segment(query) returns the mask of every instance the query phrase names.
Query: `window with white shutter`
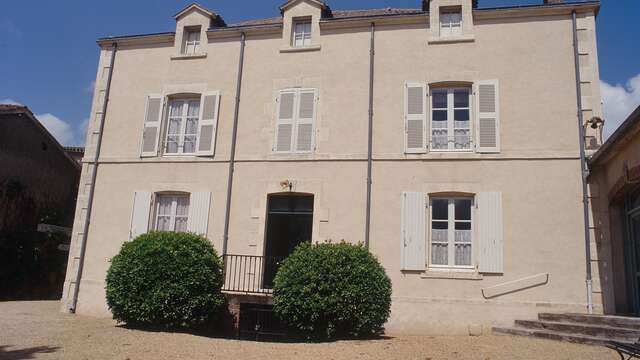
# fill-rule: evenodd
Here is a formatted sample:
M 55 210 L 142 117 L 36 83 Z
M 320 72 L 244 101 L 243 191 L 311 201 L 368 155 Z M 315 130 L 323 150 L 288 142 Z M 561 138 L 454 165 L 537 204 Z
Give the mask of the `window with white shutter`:
M 220 94 L 218 91 L 202 93 L 200 107 L 201 111 L 197 137 L 197 155 L 202 156 L 212 156 L 214 153 L 216 137 L 216 133 L 219 109 L 220 101 Z
M 457 87 L 455 88 L 431 88 L 431 151 L 471 151 L 471 89 L 466 87 Z
M 425 153 L 427 150 L 426 131 L 427 125 L 426 116 L 427 112 L 426 108 L 427 88 L 426 84 L 415 82 L 407 82 L 405 85 L 405 108 L 404 112 L 405 124 L 405 153 Z
M 160 194 L 156 196 L 156 205 L 155 228 L 156 231 L 165 231 L 186 232 L 189 214 L 190 202 L 189 194 Z
M 503 225 L 502 194 L 499 192 L 482 192 L 477 195 L 477 209 L 478 219 L 477 224 L 478 228 L 477 232 L 478 236 L 478 266 L 479 272 L 488 273 L 503 273 Z
M 498 80 L 485 80 L 477 82 L 476 86 L 477 110 L 476 130 L 477 138 L 476 151 L 485 153 L 500 152 L 500 130 L 499 107 L 499 93 Z
M 135 238 L 140 235 L 148 232 L 152 194 L 151 192 L 145 191 L 136 191 L 134 195 L 133 205 L 131 219 L 130 232 L 129 236 L 130 240 Z
M 430 208 L 431 212 L 430 221 L 430 267 L 435 268 L 473 268 L 473 221 L 472 216 L 473 198 L 469 197 L 432 197 L 430 200 Z
M 278 109 L 276 127 L 276 137 L 274 147 L 274 152 L 291 153 L 305 153 L 312 152 L 315 147 L 315 126 L 317 95 L 316 89 L 287 89 L 280 92 L 278 99 Z
M 425 239 L 426 203 L 425 194 L 418 192 L 402 192 L 401 229 L 401 270 L 418 271 L 425 269 Z
M 160 95 L 148 95 L 146 99 L 145 114 L 142 134 L 141 157 L 154 157 L 158 155 L 158 146 L 161 121 L 163 113 L 163 97 Z
M 198 137 L 200 118 L 201 98 L 176 98 L 169 101 L 166 131 L 166 139 L 164 153 L 166 155 L 192 155 L 196 153 L 196 146 L 198 142 Z

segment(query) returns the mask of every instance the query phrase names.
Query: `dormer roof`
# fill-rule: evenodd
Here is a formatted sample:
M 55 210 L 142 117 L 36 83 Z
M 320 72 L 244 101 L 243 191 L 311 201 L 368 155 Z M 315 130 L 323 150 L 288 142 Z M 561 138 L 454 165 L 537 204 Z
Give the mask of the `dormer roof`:
M 288 0 L 279 7 L 282 12 L 296 3 L 303 0 Z M 305 0 L 304 1 L 315 4 L 324 10 L 324 9 L 328 8 L 328 6 L 324 1 L 318 0 Z
M 211 18 L 211 26 L 223 27 L 227 25 L 226 24 L 220 15 L 210 10 L 199 4 L 194 2 L 184 8 L 174 15 L 174 19 L 177 20 L 184 16 L 191 10 L 195 10 Z

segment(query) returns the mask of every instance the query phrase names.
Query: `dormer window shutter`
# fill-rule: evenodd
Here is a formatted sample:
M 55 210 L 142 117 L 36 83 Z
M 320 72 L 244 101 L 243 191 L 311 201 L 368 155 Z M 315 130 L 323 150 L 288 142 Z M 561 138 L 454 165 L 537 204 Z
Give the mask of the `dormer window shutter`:
M 493 153 L 500 152 L 500 130 L 499 107 L 499 91 L 498 80 L 483 80 L 476 83 L 476 100 L 477 108 L 476 133 L 477 137 L 476 144 L 476 151 L 482 153 Z
M 280 92 L 278 99 L 278 109 L 276 129 L 276 137 L 274 149 L 275 152 L 290 152 L 293 147 L 292 143 L 293 137 L 293 130 L 295 109 L 296 97 L 296 92 L 293 90 L 286 90 Z
M 201 96 L 201 112 L 198 130 L 197 145 L 197 156 L 213 156 L 215 147 L 216 134 L 220 100 L 220 93 L 217 91 L 203 93 Z
M 141 157 L 154 157 L 158 155 L 158 148 L 161 120 L 162 118 L 164 101 L 162 96 L 153 94 L 154 95 L 148 95 L 146 101 L 144 122 L 142 136 L 141 153 Z
M 296 152 L 309 152 L 313 150 L 314 144 L 314 122 L 316 110 L 315 111 L 317 97 L 315 89 L 311 89 L 309 90 L 300 90 L 298 98 L 299 102 L 298 109 L 298 115 L 296 123 Z
M 404 96 L 405 98 L 404 111 L 405 133 L 405 153 L 425 153 L 427 150 L 426 132 L 427 128 L 427 88 L 426 84 L 417 82 L 405 82 Z

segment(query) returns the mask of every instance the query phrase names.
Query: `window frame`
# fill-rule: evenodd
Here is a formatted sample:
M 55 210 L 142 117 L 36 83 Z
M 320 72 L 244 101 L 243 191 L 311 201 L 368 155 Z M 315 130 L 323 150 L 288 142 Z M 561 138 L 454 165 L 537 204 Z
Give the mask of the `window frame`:
M 463 35 L 463 24 L 462 7 L 455 7 L 453 8 L 441 8 L 440 10 L 439 27 L 440 37 L 446 38 L 453 37 L 458 37 Z M 453 21 L 453 15 L 458 15 L 460 20 L 457 22 Z M 447 19 L 445 23 L 445 19 Z
M 474 101 L 473 86 L 429 86 L 428 127 L 428 146 L 430 151 L 435 152 L 458 152 L 465 153 L 474 152 L 474 121 L 475 117 L 474 110 Z M 434 128 L 434 118 L 433 114 L 435 110 L 446 110 L 443 108 L 436 108 L 434 105 L 434 92 L 441 92 L 446 91 L 447 95 L 447 149 L 437 149 L 434 145 Z M 469 114 L 468 126 L 469 134 L 469 148 L 455 149 L 455 130 L 465 129 L 463 128 L 456 128 L 455 119 L 455 110 L 468 110 Z M 455 90 L 466 90 L 468 93 L 468 103 L 467 107 L 455 107 Z
M 291 47 L 296 48 L 302 48 L 307 47 L 312 45 L 312 36 L 313 32 L 312 23 L 312 19 L 308 17 L 301 18 L 294 18 L 292 21 L 292 26 Z M 308 26 L 308 32 L 303 28 L 301 32 L 298 32 L 298 27 L 299 25 L 304 27 Z M 302 35 L 301 36 L 301 44 L 297 44 L 298 38 L 298 34 Z
M 187 193 L 159 193 L 155 195 L 155 203 L 153 207 L 154 214 L 153 219 L 153 231 L 176 231 L 176 220 L 180 218 L 184 219 L 185 229 L 183 232 L 189 232 L 188 225 L 191 202 L 191 196 Z M 171 208 L 169 214 L 160 214 L 160 205 L 162 199 L 171 199 Z M 158 230 L 158 221 L 160 217 L 169 217 L 170 230 Z M 178 199 L 187 199 L 186 215 L 178 215 L 177 213 Z
M 478 246 L 475 234 L 475 216 L 474 211 L 476 204 L 475 196 L 468 196 L 460 195 L 450 196 L 442 195 L 440 196 L 429 196 L 428 202 L 429 206 L 428 227 L 427 235 L 428 237 L 428 245 L 427 268 L 434 270 L 453 270 L 468 271 L 475 270 L 475 259 L 476 261 L 475 248 Z M 445 221 L 443 220 L 434 220 L 433 211 L 434 211 L 433 200 L 447 200 L 448 204 L 447 211 L 447 228 L 448 232 L 447 239 L 447 265 L 437 264 L 433 264 L 432 258 L 433 254 L 432 246 L 433 242 L 433 221 Z M 469 222 L 471 239 L 470 244 L 471 248 L 470 265 L 455 265 L 455 222 Z M 470 220 L 455 220 L 455 200 L 466 200 L 470 201 Z M 435 242 L 438 243 L 445 243 L 443 242 Z
M 201 41 L 201 27 L 185 27 L 183 33 L 183 37 L 181 55 L 196 55 L 201 53 L 200 49 Z M 194 34 L 196 38 L 190 41 L 190 35 Z M 189 47 L 193 45 L 193 52 L 189 52 Z
M 198 153 L 199 130 L 202 119 L 202 96 L 200 95 L 194 96 L 170 97 L 167 101 L 167 105 L 166 116 L 163 117 L 166 123 L 164 131 L 164 142 L 162 150 L 163 156 L 196 156 Z M 176 102 L 181 102 L 182 106 L 181 113 L 179 117 L 181 122 L 179 132 L 176 134 L 172 134 L 172 136 L 178 136 L 177 152 L 168 152 L 171 118 L 172 120 L 171 112 L 172 104 Z M 195 127 L 195 133 L 186 133 L 188 120 L 192 118 L 189 114 L 189 107 L 191 103 L 198 103 L 197 120 Z M 194 152 L 184 152 L 184 140 L 186 136 L 195 136 L 194 143 Z

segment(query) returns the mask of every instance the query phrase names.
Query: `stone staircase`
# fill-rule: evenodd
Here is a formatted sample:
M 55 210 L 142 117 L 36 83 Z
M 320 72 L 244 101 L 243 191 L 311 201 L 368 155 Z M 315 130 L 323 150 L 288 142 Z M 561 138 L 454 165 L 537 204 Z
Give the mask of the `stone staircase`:
M 497 326 L 492 328 L 494 333 L 533 337 L 577 343 L 596 345 L 604 345 L 608 341 L 616 341 L 624 343 L 635 343 L 640 337 L 640 318 L 616 316 L 579 314 L 566 313 L 562 314 L 548 313 L 540 313 L 537 320 L 516 320 L 514 326 L 510 327 Z

